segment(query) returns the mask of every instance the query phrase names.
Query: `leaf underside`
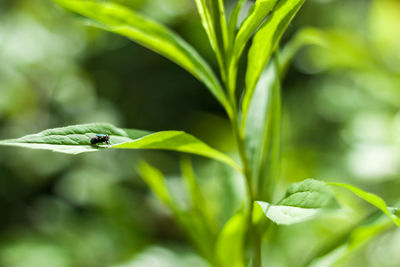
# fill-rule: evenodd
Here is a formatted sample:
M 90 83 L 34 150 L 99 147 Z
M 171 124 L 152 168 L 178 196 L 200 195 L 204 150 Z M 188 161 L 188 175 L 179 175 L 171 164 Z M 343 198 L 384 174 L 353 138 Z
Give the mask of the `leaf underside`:
M 265 202 L 259 201 L 255 202 L 260 205 L 264 213 L 269 219 L 278 224 L 287 225 L 303 222 L 313 218 L 316 214 L 331 203 L 333 195 L 328 186 L 324 182 L 312 179 L 306 179 L 306 180 L 291 185 L 288 189 L 285 197 L 275 205 Z

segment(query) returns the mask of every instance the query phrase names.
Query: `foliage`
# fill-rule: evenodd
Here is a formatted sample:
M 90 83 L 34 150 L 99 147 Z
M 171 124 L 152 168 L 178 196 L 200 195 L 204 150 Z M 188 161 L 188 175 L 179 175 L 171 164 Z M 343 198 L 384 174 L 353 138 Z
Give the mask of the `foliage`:
M 310 178 L 287 186 L 285 196 L 278 202 L 280 187 L 283 183 L 281 172 L 281 130 L 283 126 L 282 107 L 282 81 L 295 54 L 305 46 L 316 45 L 321 49 L 335 49 L 338 37 L 313 28 L 307 28 L 298 33 L 280 50 L 278 45 L 293 19 L 304 4 L 305 0 L 256 0 L 243 20 L 239 23 L 239 18 L 246 1 L 237 1 L 229 18 L 223 0 L 214 1 L 199 0 L 195 2 L 206 37 L 218 64 L 219 76 L 215 73 L 210 62 L 203 58 L 196 49 L 171 29 L 149 17 L 125 5 L 112 2 L 88 0 L 53 0 L 60 6 L 89 20 L 89 25 L 126 37 L 174 62 L 196 78 L 208 89 L 225 111 L 230 124 L 240 162 L 236 162 L 233 156 L 223 153 L 190 134 L 183 131 L 153 131 L 119 128 L 109 123 L 89 123 L 49 129 L 19 138 L 0 141 L 0 145 L 39 149 L 72 154 L 120 149 L 129 150 L 165 150 L 188 153 L 224 163 L 232 169 L 227 171 L 232 179 L 241 179 L 247 196 L 239 195 L 239 205 L 222 220 L 219 214 L 228 209 L 222 203 L 219 212 L 212 209 L 206 186 L 202 184 L 190 159 L 186 158 L 181 161 L 181 169 L 185 200 L 179 199 L 162 170 L 141 159 L 136 166 L 136 171 L 158 199 L 169 212 L 197 253 L 209 264 L 215 266 L 262 266 L 263 239 L 272 240 L 272 232 L 282 226 L 320 220 L 327 214 L 341 211 L 336 202 L 343 205 L 339 196 L 335 202 L 332 187 L 345 188 L 383 212 L 395 225 L 400 226 L 397 207 L 389 207 L 382 198 L 351 185 L 340 183 L 328 183 Z M 371 223 L 363 216 L 359 221 L 344 231 L 343 238 L 339 238 L 310 256 L 305 265 L 314 263 L 331 254 L 340 246 L 344 246 L 344 251 L 335 260 L 339 262 L 346 258 L 364 243 L 392 226 L 386 219 L 374 219 Z M 97 134 L 109 134 L 110 143 L 90 144 L 90 139 Z M 248 63 L 242 72 L 240 64 L 244 58 Z M 361 49 L 359 57 L 368 62 Z M 108 164 L 119 165 L 116 161 L 109 159 Z M 348 66 L 344 60 L 335 64 Z M 221 181 L 224 177 L 212 177 Z

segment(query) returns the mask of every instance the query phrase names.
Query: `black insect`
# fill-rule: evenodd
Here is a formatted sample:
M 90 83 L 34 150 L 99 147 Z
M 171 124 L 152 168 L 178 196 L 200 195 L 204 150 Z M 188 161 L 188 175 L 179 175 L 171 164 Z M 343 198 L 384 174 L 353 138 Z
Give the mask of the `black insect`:
M 101 143 L 106 142 L 107 145 L 111 144 L 109 142 L 110 138 L 109 135 L 105 134 L 96 134 L 96 136 L 92 137 L 90 140 L 90 142 L 92 145 Z

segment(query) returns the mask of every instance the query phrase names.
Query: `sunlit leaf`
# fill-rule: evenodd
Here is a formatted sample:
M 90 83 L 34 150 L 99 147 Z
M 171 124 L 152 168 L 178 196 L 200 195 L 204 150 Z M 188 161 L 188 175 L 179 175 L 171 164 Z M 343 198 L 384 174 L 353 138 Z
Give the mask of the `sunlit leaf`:
M 210 147 L 193 136 L 181 131 L 164 131 L 151 134 L 143 138 L 120 144 L 113 146 L 113 148 L 136 149 L 156 149 L 171 150 L 199 155 L 215 159 L 230 165 L 235 168 L 240 169 L 236 163 L 229 157 L 222 153 Z
M 219 81 L 212 70 L 209 66 L 193 47 L 176 34 L 164 26 L 156 22 L 144 17 L 125 7 L 109 2 L 86 1 L 70 0 L 54 0 L 62 6 L 70 10 L 96 21 L 95 25 L 105 30 L 125 36 L 138 43 L 162 55 L 176 63 L 185 69 L 205 84 L 212 93 L 224 107 L 229 115 L 231 114 L 231 108 Z
M 237 72 L 238 68 L 238 62 L 245 47 L 247 43 L 256 30 L 262 22 L 271 11 L 276 4 L 277 0 L 257 0 L 253 6 L 251 11 L 240 27 L 235 39 L 234 42 L 232 51 L 230 55 L 229 70 L 229 88 L 231 91 L 235 89 L 235 85 Z M 236 10 L 237 13 L 241 10 Z M 238 15 L 234 13 L 235 17 Z M 235 22 L 230 22 L 232 24 Z M 233 26 L 229 26 L 232 28 Z
M 264 213 L 269 219 L 278 224 L 290 225 L 308 220 L 312 218 L 323 208 L 327 206 L 331 203 L 333 195 L 328 186 L 323 182 L 312 179 L 308 179 L 298 183 L 292 184 L 288 189 L 285 197 L 275 205 L 261 201 L 257 201 L 263 210 Z
M 255 87 L 262 72 L 269 61 L 271 56 L 278 45 L 279 41 L 290 22 L 293 18 L 304 2 L 306 0 L 280 0 L 274 8 L 272 12 L 254 36 L 253 41 L 248 54 L 248 60 L 246 76 L 246 89 L 242 103 L 242 118 L 245 120 Z
M 224 58 L 228 43 L 228 35 L 225 11 L 223 0 L 211 0 L 210 3 L 215 31 L 219 48 Z
M 225 69 L 225 57 L 228 44 L 228 32 L 226 22 L 225 14 L 224 5 L 222 0 L 196 0 L 197 9 L 199 13 L 202 23 L 207 35 L 211 46 L 216 55 L 221 72 L 222 77 L 224 80 L 226 76 Z
M 0 145 L 25 147 L 35 149 L 42 149 L 71 154 L 77 154 L 85 152 L 97 151 L 101 149 L 157 149 L 177 151 L 190 153 L 207 157 L 223 162 L 235 168 L 240 169 L 236 163 L 228 156 L 210 147 L 193 136 L 181 131 L 163 131 L 154 133 L 146 131 L 130 129 L 120 129 L 110 124 L 100 123 L 87 124 L 70 126 L 59 128 L 49 129 L 39 133 L 25 136 L 17 139 L 12 139 L 0 141 Z M 110 136 L 110 145 L 103 143 L 91 145 L 89 139 L 98 134 L 106 134 Z
M 213 26 L 212 18 L 210 12 L 210 11 L 207 5 L 207 0 L 195 0 L 195 1 L 197 8 L 202 24 L 203 27 L 208 37 L 210 44 L 215 52 L 216 50 L 217 52 L 218 46 L 216 39 L 215 32 Z
M 224 267 L 245 267 L 243 256 L 243 241 L 246 231 L 246 217 L 244 213 L 241 212 L 236 214 L 232 217 L 228 221 L 223 228 L 217 240 L 216 247 L 216 256 L 219 266 Z
M 229 20 L 228 27 L 228 46 L 232 46 L 233 44 L 234 39 L 236 35 L 238 20 L 238 18 L 243 6 L 246 2 L 246 0 L 238 0 L 233 11 Z
M 151 132 L 138 130 L 126 130 L 118 128 L 110 124 L 102 123 L 93 123 L 91 124 L 86 124 L 69 126 L 58 128 L 48 129 L 36 134 L 27 135 L 21 138 L 5 140 L 0 141 L 0 145 L 24 147 L 35 149 L 42 149 L 71 154 L 77 154 L 85 152 L 97 151 L 109 147 L 106 143 L 102 143 L 92 146 L 89 140 L 97 134 L 106 134 L 110 136 L 110 140 L 109 141 L 111 145 L 122 143 L 141 138 L 147 135 L 151 134 Z
M 383 212 L 399 227 L 400 227 L 400 218 L 395 214 L 389 210 L 389 208 L 386 203 L 383 199 L 376 195 L 362 190 L 354 186 L 346 184 L 340 183 L 329 183 L 329 185 L 338 186 L 349 190 L 367 202 L 371 204 L 379 209 Z

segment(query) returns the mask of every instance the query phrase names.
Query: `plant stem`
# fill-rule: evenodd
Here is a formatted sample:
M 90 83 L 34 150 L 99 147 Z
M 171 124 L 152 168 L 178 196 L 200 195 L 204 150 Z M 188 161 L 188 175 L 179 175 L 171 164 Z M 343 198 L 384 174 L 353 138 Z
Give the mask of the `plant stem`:
M 233 108 L 233 115 L 231 121 L 232 128 L 237 144 L 241 160 L 243 167 L 243 172 L 246 184 L 247 191 L 248 205 L 248 209 L 247 236 L 246 241 L 252 241 L 254 253 L 253 258 L 253 267 L 261 267 L 261 240 L 257 234 L 257 230 L 252 222 L 252 218 L 254 206 L 254 202 L 256 198 L 255 192 L 253 187 L 252 172 L 251 168 L 250 168 L 245 145 L 245 139 L 244 134 L 241 133 L 240 128 L 240 124 L 238 118 L 238 111 L 236 101 L 234 95 L 230 93 L 230 98 L 231 104 Z

